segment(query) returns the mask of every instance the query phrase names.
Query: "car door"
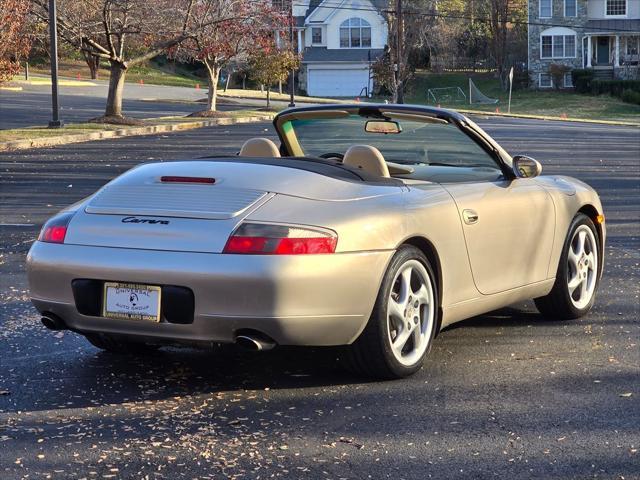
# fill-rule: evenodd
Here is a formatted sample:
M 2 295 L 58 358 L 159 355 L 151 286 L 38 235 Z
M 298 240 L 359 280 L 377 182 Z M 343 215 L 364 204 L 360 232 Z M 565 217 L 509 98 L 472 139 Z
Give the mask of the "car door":
M 555 209 L 550 195 L 533 179 L 518 178 L 502 180 L 443 184 L 455 201 L 462 226 L 475 285 L 482 294 L 494 294 L 547 279 L 555 226 Z

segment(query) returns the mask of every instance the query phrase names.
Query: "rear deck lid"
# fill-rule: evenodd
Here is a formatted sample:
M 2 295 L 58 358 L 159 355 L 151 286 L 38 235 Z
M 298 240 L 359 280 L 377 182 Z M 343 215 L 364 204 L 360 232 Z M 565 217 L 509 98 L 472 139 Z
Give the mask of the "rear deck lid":
M 157 183 L 132 185 L 126 184 L 114 184 L 108 185 L 93 197 L 85 209 L 87 213 L 96 214 L 159 216 L 218 220 L 229 219 L 241 215 L 266 196 L 266 192 L 257 190 L 229 188 L 212 184 L 165 184 L 157 181 Z

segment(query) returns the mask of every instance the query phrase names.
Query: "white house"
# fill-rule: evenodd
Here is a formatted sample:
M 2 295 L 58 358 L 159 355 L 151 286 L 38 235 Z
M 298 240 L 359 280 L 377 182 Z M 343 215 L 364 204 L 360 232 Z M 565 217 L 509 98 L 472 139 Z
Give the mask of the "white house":
M 387 41 L 388 27 L 382 11 L 387 5 L 387 0 L 297 0 L 294 4 L 294 15 L 296 23 L 298 49 L 302 56 L 302 67 L 299 74 L 299 87 L 312 96 L 345 97 L 364 96 L 371 91 L 372 85 L 370 66 L 383 52 Z

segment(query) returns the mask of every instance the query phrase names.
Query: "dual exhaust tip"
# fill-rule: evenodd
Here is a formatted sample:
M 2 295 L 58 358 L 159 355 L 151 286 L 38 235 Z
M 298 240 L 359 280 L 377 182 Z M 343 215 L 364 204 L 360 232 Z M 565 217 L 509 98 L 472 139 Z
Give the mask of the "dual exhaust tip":
M 68 328 L 64 321 L 61 318 L 54 314 L 49 312 L 44 312 L 42 317 L 41 322 L 44 326 L 50 330 L 56 331 L 65 330 Z
M 253 351 L 267 351 L 273 349 L 276 345 L 275 341 L 274 341 L 265 335 L 258 333 L 251 333 L 247 332 L 241 334 L 236 337 L 236 344 L 245 349 Z M 48 329 L 55 331 L 66 330 L 68 328 L 64 321 L 58 316 L 50 312 L 44 312 L 40 322 Z
M 241 347 L 248 350 L 255 351 L 265 351 L 273 349 L 276 345 L 274 341 L 268 337 L 262 334 L 256 333 L 243 333 L 236 336 L 236 344 Z

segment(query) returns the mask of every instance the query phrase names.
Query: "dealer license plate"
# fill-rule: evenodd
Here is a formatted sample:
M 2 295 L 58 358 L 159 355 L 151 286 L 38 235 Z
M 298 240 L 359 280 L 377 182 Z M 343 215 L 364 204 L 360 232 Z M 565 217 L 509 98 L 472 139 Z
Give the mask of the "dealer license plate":
M 160 322 L 161 287 L 140 284 L 109 282 L 105 282 L 104 286 L 103 303 L 103 316 L 108 318 L 121 319 L 144 320 Z

